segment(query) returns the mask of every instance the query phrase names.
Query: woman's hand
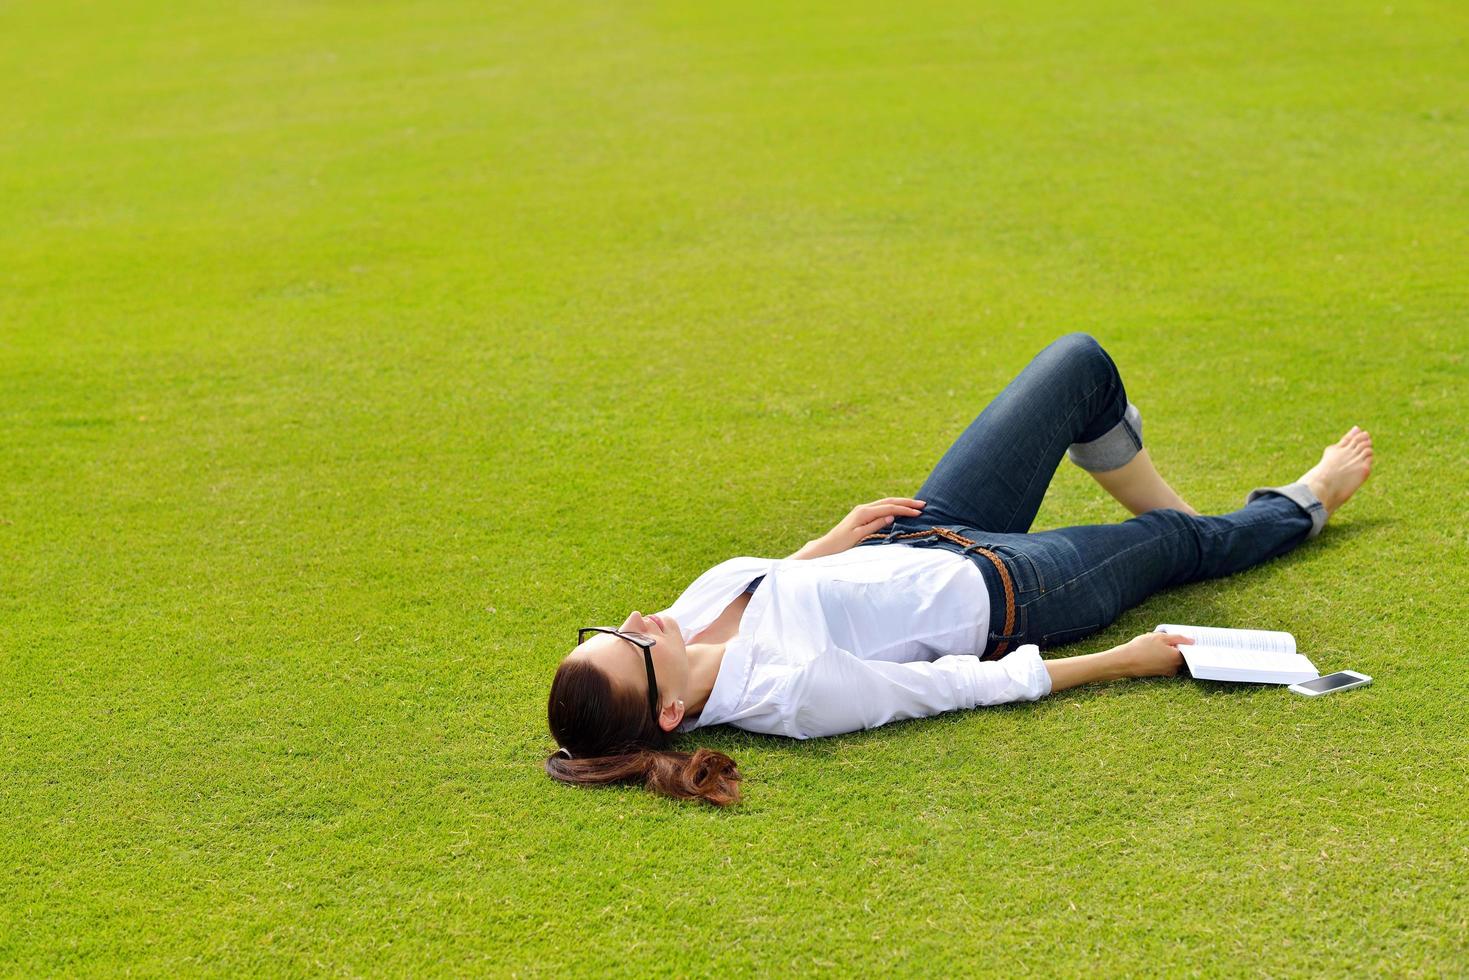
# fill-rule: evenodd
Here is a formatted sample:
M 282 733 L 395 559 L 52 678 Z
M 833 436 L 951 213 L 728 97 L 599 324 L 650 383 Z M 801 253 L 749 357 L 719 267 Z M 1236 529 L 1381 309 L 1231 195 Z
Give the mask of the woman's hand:
M 1043 661 L 1050 676 L 1053 692 L 1092 682 L 1131 678 L 1176 675 L 1184 663 L 1177 646 L 1194 642 L 1183 635 L 1153 632 L 1138 636 L 1126 643 L 1101 652 Z
M 926 502 L 910 498 L 887 497 L 872 503 L 857 506 L 827 534 L 810 542 L 791 557 L 799 559 L 811 558 L 844 552 L 854 546 L 866 535 L 886 529 L 897 516 L 918 516 Z
M 1140 635 L 1116 648 L 1127 677 L 1176 676 L 1185 662 L 1178 647 L 1183 644 L 1192 644 L 1193 640 L 1183 635 L 1157 632 L 1152 632 Z

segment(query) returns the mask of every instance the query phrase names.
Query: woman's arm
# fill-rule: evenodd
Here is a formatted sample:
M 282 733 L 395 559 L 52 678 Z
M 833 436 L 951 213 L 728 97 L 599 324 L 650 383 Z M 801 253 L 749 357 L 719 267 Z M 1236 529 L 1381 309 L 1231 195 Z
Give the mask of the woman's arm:
M 1126 643 L 1102 652 L 1044 661 L 1051 680 L 1051 688 L 1053 692 L 1093 682 L 1130 678 L 1177 675 L 1184 660 L 1177 648 L 1180 644 L 1193 643 L 1190 638 L 1181 635 L 1155 632 L 1141 635 Z
M 820 737 L 870 728 L 897 720 L 930 716 L 952 710 L 1038 699 L 1049 693 L 1091 681 L 1177 673 L 1181 657 L 1174 644 L 1187 638 L 1166 634 L 1148 634 L 1106 652 L 1044 662 L 1035 644 L 1025 644 L 1000 660 L 982 661 L 971 655 L 947 655 L 931 661 L 895 662 L 863 660 L 844 650 L 832 647 L 799 667 L 788 668 L 783 679 L 772 684 L 770 693 L 733 723 L 746 730 L 802 738 Z
M 922 513 L 924 501 L 907 498 L 893 498 L 889 497 L 869 504 L 859 505 L 829 532 L 821 537 L 808 542 L 788 558 L 793 559 L 808 559 L 845 552 L 859 542 L 865 535 L 882 530 L 891 523 L 895 515 L 916 516 Z
M 733 723 L 744 729 L 804 739 L 839 734 L 879 726 L 892 721 L 931 716 L 952 710 L 1038 699 L 1048 693 L 1049 680 L 1036 646 L 1024 645 L 1000 661 L 982 661 L 971 655 L 947 655 L 931 661 L 896 662 L 863 660 L 842 649 L 832 648 L 802 665 L 789 670 L 753 710 Z

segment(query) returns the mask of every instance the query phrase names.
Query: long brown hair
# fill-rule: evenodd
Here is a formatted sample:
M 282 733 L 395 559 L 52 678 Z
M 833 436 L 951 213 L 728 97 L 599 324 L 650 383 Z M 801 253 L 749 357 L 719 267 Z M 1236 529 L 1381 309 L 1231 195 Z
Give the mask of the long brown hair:
M 733 759 L 721 752 L 701 748 L 692 753 L 671 750 L 669 735 L 654 722 L 645 699 L 635 691 L 617 689 L 603 672 L 588 661 L 567 661 L 561 663 L 553 679 L 548 704 L 548 722 L 551 733 L 562 748 L 545 760 L 546 773 L 560 782 L 576 785 L 596 785 L 612 783 L 640 783 L 650 791 L 681 799 L 700 799 L 722 807 L 740 800 L 739 776 Z

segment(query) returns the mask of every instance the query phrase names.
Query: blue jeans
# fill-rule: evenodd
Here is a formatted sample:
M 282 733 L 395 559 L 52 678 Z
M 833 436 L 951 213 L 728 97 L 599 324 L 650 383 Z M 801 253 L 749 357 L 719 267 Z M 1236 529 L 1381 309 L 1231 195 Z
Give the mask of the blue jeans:
M 1158 509 L 1116 524 L 1076 526 L 1031 533 L 1029 529 L 1063 454 L 1085 469 L 1102 472 L 1126 464 L 1142 447 L 1140 414 L 1129 401 L 1113 360 L 1092 336 L 1073 332 L 1050 344 L 992 401 L 951 446 L 914 496 L 927 502 L 922 516 L 897 518 L 885 533 L 868 537 L 857 546 L 883 545 L 908 534 L 903 543 L 946 548 L 974 559 L 991 591 L 991 622 L 985 654 L 1010 652 L 1024 642 L 1047 647 L 1072 642 L 1107 627 L 1124 611 L 1167 587 L 1234 574 L 1283 554 L 1319 532 L 1327 516 L 1321 503 L 1304 483 L 1252 490 L 1243 508 L 1224 515 L 1196 517 L 1175 509 Z M 936 528 L 948 530 L 996 554 L 1009 573 L 1015 617 L 1011 632 L 1003 631 L 1005 600 L 1002 576 L 993 563 L 950 537 L 914 534 Z

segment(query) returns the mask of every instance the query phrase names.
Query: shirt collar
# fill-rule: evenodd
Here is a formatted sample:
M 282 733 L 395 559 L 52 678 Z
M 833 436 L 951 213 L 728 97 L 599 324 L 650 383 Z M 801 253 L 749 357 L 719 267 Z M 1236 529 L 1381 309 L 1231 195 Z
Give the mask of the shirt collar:
M 676 729 L 680 733 L 690 731 L 696 728 L 719 724 L 732 717 L 742 698 L 747 686 L 753 664 L 751 645 L 748 637 L 736 636 L 727 642 L 712 689 L 700 713 L 696 718 L 684 720 Z
M 740 557 L 727 560 L 707 570 L 688 586 L 669 608 L 659 611 L 673 617 L 678 624 L 684 641 L 688 642 L 716 619 L 753 579 L 767 573 L 783 559 Z

